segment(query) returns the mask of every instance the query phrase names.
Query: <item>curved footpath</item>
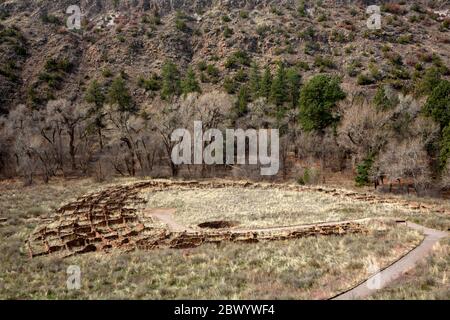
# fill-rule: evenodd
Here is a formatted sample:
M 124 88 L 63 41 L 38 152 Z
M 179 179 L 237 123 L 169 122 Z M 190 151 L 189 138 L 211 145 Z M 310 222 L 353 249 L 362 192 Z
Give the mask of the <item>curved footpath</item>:
M 440 240 L 448 236 L 447 232 L 437 230 L 429 228 L 410 222 L 406 222 L 406 226 L 423 233 L 425 237 L 423 241 L 415 248 L 386 268 L 378 272 L 363 282 L 352 288 L 331 298 L 331 300 L 340 300 L 363 299 L 369 296 L 379 290 L 384 288 L 399 278 L 404 274 L 415 267 L 418 262 L 426 258 L 432 251 L 435 244 Z M 291 226 L 244 229 L 233 229 L 233 233 L 277 231 L 290 231 L 297 230 L 313 226 L 321 226 L 338 225 L 348 223 L 363 223 L 373 220 L 396 221 L 395 219 L 389 218 L 378 218 L 374 219 L 368 218 L 336 222 Z M 178 231 L 193 232 L 193 229 L 180 225 L 174 218 L 173 214 L 176 209 L 156 209 L 150 210 L 149 214 L 168 226 L 169 230 L 174 231 Z
M 431 252 L 434 246 L 439 240 L 448 236 L 449 233 L 424 227 L 414 223 L 408 222 L 406 224 L 408 227 L 421 232 L 426 236 L 422 243 L 400 259 L 381 271 L 375 274 L 365 281 L 355 287 L 332 298 L 332 300 L 340 300 L 363 299 L 369 296 L 379 290 L 384 288 L 399 278 L 405 273 L 415 267 L 418 262 L 426 258 Z M 376 283 L 376 286 L 372 285 Z

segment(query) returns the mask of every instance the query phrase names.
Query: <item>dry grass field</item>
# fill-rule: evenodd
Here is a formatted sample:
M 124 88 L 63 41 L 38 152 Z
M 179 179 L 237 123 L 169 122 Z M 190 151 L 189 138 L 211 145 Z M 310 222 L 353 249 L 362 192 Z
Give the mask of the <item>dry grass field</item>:
M 143 193 L 148 200 L 147 208 L 176 208 L 175 218 L 182 224 L 191 227 L 195 227 L 199 224 L 206 221 L 223 220 L 235 221 L 239 222 L 238 227 L 262 227 L 283 226 L 347 220 L 366 218 L 383 217 L 403 218 L 422 223 L 431 227 L 441 227 L 450 226 L 450 218 L 448 214 L 436 213 L 426 215 L 419 210 L 404 207 L 398 203 L 380 203 L 368 204 L 366 201 L 312 191 L 304 191 L 300 192 L 275 189 L 252 189 L 233 187 L 216 189 L 171 190 L 155 192 Z
M 114 249 L 107 254 L 99 252 L 64 258 L 54 255 L 29 259 L 24 245 L 27 238 L 40 221 L 62 205 L 86 193 L 100 190 L 109 186 L 137 181 L 133 179 L 120 179 L 102 184 L 89 180 L 59 180 L 47 185 L 24 187 L 18 182 L 7 181 L 0 184 L 0 217 L 5 219 L 0 226 L 0 299 L 108 299 L 113 298 L 182 299 L 266 299 L 327 299 L 355 285 L 370 275 L 370 264 L 374 261 L 382 268 L 390 264 L 419 244 L 424 237 L 419 233 L 398 225 L 379 223 L 369 224 L 368 233 L 339 236 L 324 236 L 249 244 L 233 243 L 208 244 L 192 249 L 158 249 L 149 251 L 137 250 L 126 253 Z M 173 207 L 177 209 L 175 216 L 180 223 L 194 226 L 201 222 L 215 220 L 237 220 L 244 226 L 255 227 L 297 224 L 378 216 L 407 217 L 434 226 L 437 219 L 442 224 L 448 224 L 448 217 L 430 217 L 431 213 L 423 213 L 389 204 L 369 205 L 360 202 L 313 192 L 296 193 L 290 191 L 222 188 L 194 190 L 168 190 L 147 194 L 147 207 Z M 373 298 L 449 298 L 447 275 L 449 242 L 441 243 L 427 263 L 421 266 L 392 288 L 385 289 Z M 78 265 L 81 270 L 81 290 L 66 290 L 67 268 L 71 265 Z

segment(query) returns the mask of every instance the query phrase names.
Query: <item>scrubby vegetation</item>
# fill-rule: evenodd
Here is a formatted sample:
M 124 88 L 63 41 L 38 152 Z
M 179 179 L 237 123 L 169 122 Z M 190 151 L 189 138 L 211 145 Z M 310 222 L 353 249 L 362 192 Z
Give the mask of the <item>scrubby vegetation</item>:
M 129 175 L 150 174 L 156 176 L 175 174 L 198 176 L 235 174 L 230 167 L 206 168 L 175 167 L 169 161 L 171 146 L 170 131 L 181 126 L 189 127 L 194 120 L 202 119 L 206 127 L 277 128 L 281 135 L 281 169 L 277 178 L 297 180 L 310 170 L 316 174 L 307 184 L 333 180 L 337 173 L 353 178 L 357 186 L 381 185 L 384 190 L 423 193 L 445 192 L 448 188 L 449 126 L 449 70 L 447 58 L 436 42 L 429 42 L 427 32 L 439 38 L 448 20 L 433 13 L 434 7 L 423 2 L 384 4 L 382 10 L 384 27 L 380 30 L 360 30 L 353 19 L 366 17 L 361 4 L 345 4 L 335 9 L 326 2 L 299 1 L 295 6 L 240 8 L 228 7 L 224 10 L 177 8 L 172 11 L 159 10 L 147 11 L 134 21 L 111 16 L 101 17 L 101 26 L 84 21 L 85 39 L 79 38 L 79 34 L 58 29 L 62 21 L 58 12 L 50 8 L 42 11 L 40 22 L 64 44 L 64 37 L 73 37 L 72 41 L 60 47 L 58 52 L 50 50 L 39 60 L 26 39 L 21 26 L 9 25 L 8 15 L 4 15 L 0 29 L 4 59 L 0 67 L 0 80 L 6 79 L 8 95 L 0 96 L 9 106 L 2 106 L 0 173 L 4 176 L 21 176 L 29 183 L 43 176 L 45 181 L 61 174 L 106 175 Z M 241 168 L 242 175 L 257 179 L 252 168 Z M 416 25 L 424 20 L 427 24 L 419 30 Z M 67 116 L 53 110 L 70 110 Z M 34 58 L 40 61 L 33 67 L 29 65 Z M 46 38 L 40 38 L 40 44 L 47 46 Z M 123 3 L 117 2 L 115 8 L 122 8 Z M 25 64 L 27 76 L 21 72 Z M 89 42 L 89 50 L 84 45 L 85 40 Z

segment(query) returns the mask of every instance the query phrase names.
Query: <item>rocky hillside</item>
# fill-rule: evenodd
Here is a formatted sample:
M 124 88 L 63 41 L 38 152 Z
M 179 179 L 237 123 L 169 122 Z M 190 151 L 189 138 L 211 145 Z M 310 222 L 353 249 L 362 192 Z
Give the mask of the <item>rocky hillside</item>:
M 84 100 L 84 91 L 93 79 L 106 86 L 118 73 L 124 75 L 137 105 L 152 103 L 153 97 L 158 97 L 158 81 L 164 61 L 169 59 L 175 62 L 183 75 L 190 65 L 200 80 L 203 92 L 212 88 L 223 89 L 233 93 L 231 81 L 244 82 L 251 61 L 274 70 L 280 61 L 291 67 L 297 68 L 303 80 L 317 73 L 329 73 L 341 75 L 345 92 L 370 96 L 381 83 L 389 83 L 399 90 L 411 91 L 430 65 L 441 69 L 443 76 L 448 76 L 450 45 L 450 16 L 444 12 L 449 9 L 448 1 L 399 1 L 395 4 L 382 4 L 382 30 L 370 30 L 366 24 L 368 17 L 364 1 L 237 0 L 198 0 L 194 1 L 174 0 L 78 0 L 83 15 L 81 30 L 69 31 L 66 26 L 66 10 L 74 1 L 65 0 L 61 1 L 3 0 L 0 5 L 0 113 L 5 113 L 17 104 L 25 104 L 38 108 L 49 100 L 64 98 L 75 102 Z

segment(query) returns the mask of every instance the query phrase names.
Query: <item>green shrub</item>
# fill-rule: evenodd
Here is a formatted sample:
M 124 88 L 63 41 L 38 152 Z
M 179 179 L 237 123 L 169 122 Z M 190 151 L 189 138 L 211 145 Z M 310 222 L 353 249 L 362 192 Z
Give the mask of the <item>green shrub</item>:
M 225 67 L 231 69 L 231 68 L 235 68 L 239 66 L 250 66 L 251 62 L 251 58 L 250 57 L 245 51 L 239 50 L 235 52 L 227 59 L 225 63 Z
M 138 82 L 138 86 L 146 90 L 147 91 L 159 91 L 161 88 L 161 80 L 156 74 L 152 74 L 152 76 L 148 79 L 143 78 L 139 78 Z
M 175 25 L 176 29 L 183 32 L 187 32 L 189 30 L 186 23 L 183 19 L 176 19 L 175 21 Z
M 207 63 L 206 62 L 202 60 L 203 61 L 200 61 L 197 65 L 198 70 L 201 71 L 206 71 L 207 67 Z
M 368 85 L 372 84 L 376 82 L 373 78 L 366 74 L 360 74 L 357 78 L 357 84 L 360 85 Z
M 102 73 L 103 77 L 108 78 L 112 76 L 112 73 L 110 69 L 108 68 L 104 68 L 102 71 Z
M 391 97 L 386 94 L 386 90 L 385 86 L 379 86 L 375 95 L 373 99 L 373 102 L 377 109 L 383 111 L 390 109 L 394 107 L 398 104 L 399 101 L 397 95 L 393 97 Z
M 300 61 L 296 63 L 297 68 L 298 68 L 305 71 L 309 71 L 310 69 L 310 68 L 309 64 L 305 61 Z
M 15 44 L 13 47 L 14 52 L 19 56 L 24 57 L 26 57 L 28 54 L 26 47 L 23 46 L 18 44 Z
M 228 94 L 234 94 L 236 93 L 239 86 L 238 84 L 233 78 L 229 77 L 225 77 L 224 81 L 223 86 L 225 90 Z
M 61 24 L 61 20 L 57 17 L 53 15 L 49 14 L 45 13 L 47 14 L 43 14 L 41 17 L 42 22 L 43 22 L 47 24 L 52 24 L 59 25 Z
M 357 186 L 364 186 L 369 184 L 370 182 L 370 171 L 373 165 L 374 161 L 374 157 L 373 156 L 369 156 L 361 162 L 357 167 L 357 176 L 355 177 L 355 181 Z
M 326 15 L 322 13 L 322 14 L 319 15 L 317 19 L 318 22 L 323 22 L 327 20 L 327 16 Z
M 249 16 L 249 12 L 245 10 L 241 10 L 239 13 L 239 16 L 243 19 L 247 19 Z
M 297 183 L 300 185 L 308 185 L 313 184 L 318 182 L 320 176 L 320 172 L 316 169 L 312 168 L 305 168 L 301 176 L 297 178 Z
M 73 65 L 67 58 L 57 59 L 52 58 L 48 60 L 47 60 L 44 69 L 48 72 L 58 72 L 60 71 L 65 72 L 69 72 L 73 69 Z
M 206 71 L 212 82 L 213 82 L 217 81 L 220 75 L 220 71 L 219 70 L 215 65 L 211 64 L 209 64 L 206 69 Z
M 224 29 L 223 34 L 225 38 L 230 38 L 234 33 L 233 29 L 232 29 L 227 26 L 225 26 Z
M 312 41 L 307 41 L 305 44 L 304 53 L 308 55 L 313 55 L 318 51 L 320 50 L 320 46 L 319 43 Z
M 419 95 L 430 95 L 434 88 L 435 88 L 440 84 L 442 75 L 436 67 L 431 67 L 426 70 L 426 71 L 422 79 L 416 86 L 416 93 Z
M 240 69 L 235 75 L 234 78 L 237 82 L 242 82 L 240 83 L 246 82 L 248 78 L 246 73 L 244 69 Z
M 86 103 L 87 102 L 93 104 L 98 108 L 102 107 L 106 99 L 103 89 L 100 85 L 95 79 L 94 82 L 93 80 L 86 91 L 85 96 Z
M 223 17 L 222 15 L 222 21 L 226 23 L 230 22 L 231 20 L 231 19 L 228 15 L 224 15 Z
M 317 67 L 324 68 L 333 69 L 336 67 L 334 62 L 331 58 L 319 56 L 316 56 L 315 60 L 314 61 L 314 65 Z
M 256 28 L 256 30 L 257 34 L 261 37 L 265 37 L 266 35 L 271 29 L 269 26 L 265 25 L 261 25 Z
M 18 76 L 14 62 L 10 62 L 2 66 L 0 66 L 0 74 L 7 78 L 8 79 L 13 82 L 19 82 L 19 76 Z
M 354 59 L 356 60 L 351 61 L 349 65 L 347 67 L 347 74 L 351 77 L 356 77 L 360 72 L 360 70 L 358 70 L 362 67 L 362 63 L 358 59 Z
M 388 57 L 391 64 L 395 66 L 402 66 L 403 64 L 403 60 L 401 56 L 399 54 L 396 53 L 389 55 L 389 57 Z
M 299 16 L 304 17 L 308 16 L 307 15 L 307 12 L 305 2 L 304 0 L 300 0 L 297 8 L 297 13 L 298 11 Z
M 412 43 L 413 39 L 413 36 L 410 34 L 406 34 L 408 35 L 402 35 L 398 37 L 397 42 L 400 44 L 408 44 Z
M 414 2 L 411 6 L 411 10 L 419 13 L 423 13 L 426 12 L 418 2 Z

